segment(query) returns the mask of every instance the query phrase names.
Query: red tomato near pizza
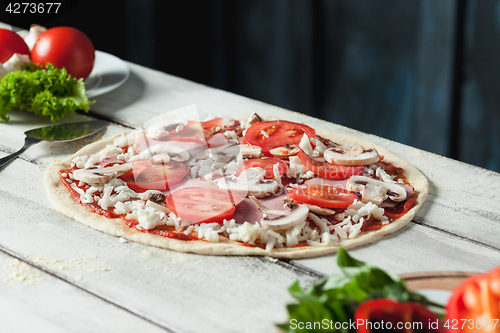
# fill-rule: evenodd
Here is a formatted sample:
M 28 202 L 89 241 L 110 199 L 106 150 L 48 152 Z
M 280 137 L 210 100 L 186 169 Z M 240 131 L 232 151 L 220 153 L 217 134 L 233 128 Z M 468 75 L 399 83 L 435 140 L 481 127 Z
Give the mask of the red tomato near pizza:
M 28 55 L 30 54 L 29 48 L 21 37 L 12 31 L 5 29 L 0 29 L 0 63 L 4 63 L 7 61 L 16 53 Z
M 91 41 L 84 33 L 77 29 L 69 27 L 56 27 L 46 30 L 38 39 L 31 52 L 32 62 L 44 66 L 48 62 L 58 68 L 66 68 L 69 74 L 76 78 L 87 78 L 91 72 L 94 65 L 95 55 L 95 50 Z

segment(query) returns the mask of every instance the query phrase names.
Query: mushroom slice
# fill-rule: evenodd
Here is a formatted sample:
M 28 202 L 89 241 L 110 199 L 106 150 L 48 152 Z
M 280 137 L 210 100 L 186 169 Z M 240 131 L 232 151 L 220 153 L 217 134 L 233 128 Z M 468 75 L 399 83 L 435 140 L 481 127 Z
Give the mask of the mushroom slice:
M 305 205 L 299 204 L 293 206 L 291 211 L 286 215 L 273 219 L 271 219 L 266 216 L 262 218 L 260 222 L 262 227 L 266 229 L 275 230 L 285 230 L 293 227 L 305 221 L 309 213 L 309 208 Z
M 336 213 L 334 210 L 318 206 L 306 204 L 306 205 L 312 213 L 319 215 L 326 216 L 328 216 L 336 214 Z
M 240 150 L 239 155 L 243 158 L 257 158 L 261 157 L 262 153 L 262 148 L 258 146 L 254 146 L 246 144 L 242 144 L 244 145 L 239 145 Z
M 233 191 L 242 197 L 246 197 L 248 195 L 254 196 L 258 198 L 263 198 L 274 194 L 278 188 L 278 184 L 276 181 L 269 179 L 263 179 L 266 172 L 263 168 L 247 168 L 238 177 L 234 176 L 228 176 L 221 178 L 216 181 L 219 188 Z
M 102 168 L 94 168 L 78 169 L 73 171 L 73 177 L 77 180 L 84 182 L 90 185 L 102 185 L 108 183 L 111 179 L 132 171 L 133 169 L 132 163 L 124 163 Z
M 272 149 L 269 151 L 274 157 L 282 159 L 286 159 L 290 157 L 290 156 L 294 156 L 298 154 L 300 150 L 299 146 L 286 144 L 283 146 Z
M 281 216 L 287 215 L 291 213 L 291 210 L 283 210 L 273 209 L 269 208 L 264 205 L 254 196 L 249 196 L 249 197 L 259 210 L 266 214 L 276 215 Z M 286 207 L 293 208 L 294 204 L 286 204 Z
M 167 120 L 158 122 L 151 125 L 148 129 L 147 136 L 153 139 L 161 138 L 167 135 L 172 131 L 180 132 L 188 123 L 188 121 L 183 119 L 178 119 L 174 120 Z
M 247 122 L 247 128 L 255 124 L 263 121 L 263 120 L 258 114 L 254 112 L 248 119 Z
M 373 148 L 368 149 L 364 149 L 361 145 L 355 143 L 350 149 L 346 149 L 341 147 L 329 148 L 324 153 L 324 157 L 327 162 L 334 163 L 340 165 L 367 165 L 378 162 L 380 158 L 378 152 Z
M 363 176 L 353 176 L 348 179 L 346 189 L 352 192 L 359 192 L 362 196 L 362 202 L 366 203 L 371 202 L 378 206 L 385 200 L 388 198 L 394 201 L 399 202 L 404 201 L 407 197 L 406 189 L 394 183 L 390 183 Z

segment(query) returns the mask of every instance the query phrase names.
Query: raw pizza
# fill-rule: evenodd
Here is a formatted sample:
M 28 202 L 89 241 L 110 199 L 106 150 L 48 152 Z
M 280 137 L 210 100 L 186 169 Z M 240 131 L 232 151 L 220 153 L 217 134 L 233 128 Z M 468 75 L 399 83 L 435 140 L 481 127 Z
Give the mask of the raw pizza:
M 407 225 L 428 196 L 428 181 L 415 167 L 382 148 L 365 141 L 342 134 L 317 130 L 306 125 L 286 120 L 265 120 L 254 114 L 247 119 L 214 118 L 203 122 L 167 117 L 159 118 L 144 130 L 136 130 L 90 144 L 62 162 L 53 164 L 46 170 L 45 181 L 50 199 L 58 211 L 92 228 L 133 241 L 182 252 L 217 255 L 266 255 L 279 258 L 305 258 L 336 252 L 339 247 L 348 249 L 372 242 Z

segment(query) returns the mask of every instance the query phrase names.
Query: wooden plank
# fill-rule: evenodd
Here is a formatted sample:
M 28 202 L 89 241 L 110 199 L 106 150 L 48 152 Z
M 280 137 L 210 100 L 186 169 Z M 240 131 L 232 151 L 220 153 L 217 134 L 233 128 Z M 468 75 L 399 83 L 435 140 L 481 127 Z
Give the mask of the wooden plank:
M 154 324 L 113 305 L 93 295 L 4 253 L 0 251 L 0 301 L 1 325 L 0 332 L 49 332 L 53 333 L 64 332 L 166 332 L 166 330 Z
M 281 262 L 277 264 L 272 260 L 261 257 L 217 257 L 178 253 L 134 243 L 121 243 L 118 238 L 92 230 L 54 211 L 47 200 L 41 179 L 43 172 L 40 168 L 23 160 L 17 160 L 0 172 L 2 224 L 2 232 L 0 236 L 0 246 L 17 254 L 28 262 L 41 266 L 51 273 L 114 304 L 127 309 L 137 315 L 174 331 L 203 332 L 255 332 L 272 331 L 275 323 L 286 319 L 285 305 L 292 299 L 286 289 L 298 278 L 305 286 L 318 279 L 316 275 Z

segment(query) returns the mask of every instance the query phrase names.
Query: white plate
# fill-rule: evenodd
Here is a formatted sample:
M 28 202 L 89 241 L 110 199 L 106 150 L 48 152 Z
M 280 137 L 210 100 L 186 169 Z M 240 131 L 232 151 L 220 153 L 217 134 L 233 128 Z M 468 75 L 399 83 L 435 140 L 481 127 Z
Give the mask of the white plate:
M 130 72 L 128 67 L 123 60 L 115 56 L 105 52 L 99 51 L 95 51 L 95 61 L 93 69 L 89 76 L 85 81 L 86 93 L 89 98 L 104 94 L 115 89 L 124 83 L 128 79 Z

